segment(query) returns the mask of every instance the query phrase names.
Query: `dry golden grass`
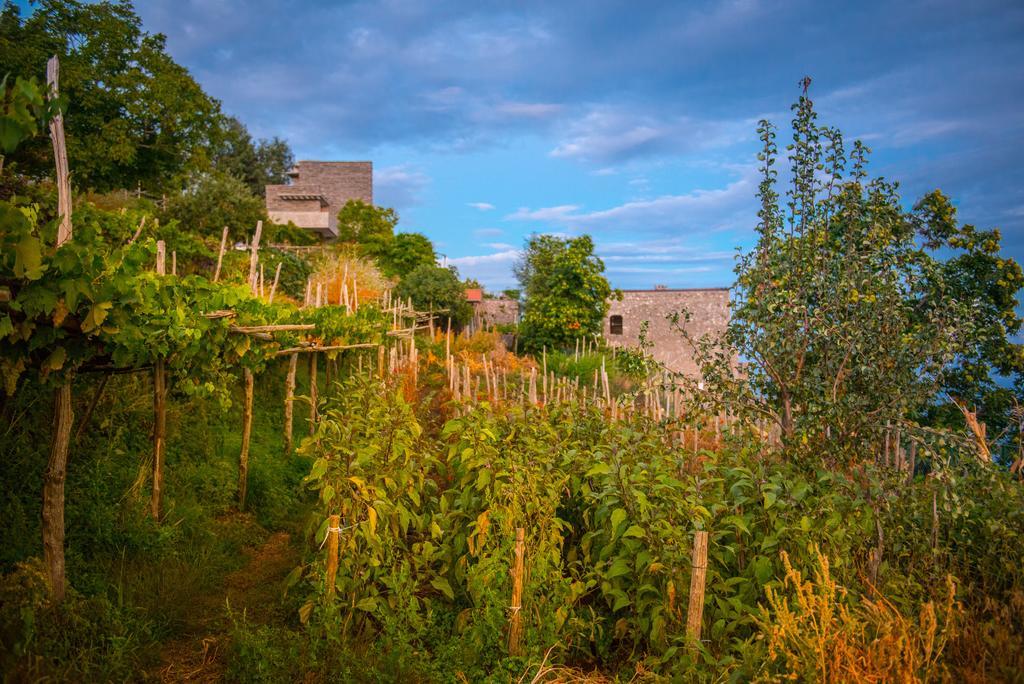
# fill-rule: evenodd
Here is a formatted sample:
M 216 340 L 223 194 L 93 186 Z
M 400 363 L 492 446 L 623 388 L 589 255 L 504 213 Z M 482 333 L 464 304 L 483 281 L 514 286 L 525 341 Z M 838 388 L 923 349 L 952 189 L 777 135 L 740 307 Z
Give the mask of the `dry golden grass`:
M 941 661 L 942 651 L 957 632 L 962 611 L 955 599 L 955 585 L 948 577 L 945 597 L 938 604 L 930 601 L 923 604 L 916 619 L 908 619 L 883 597 L 851 604 L 847 600 L 847 591 L 831 577 L 828 558 L 816 550 L 817 564 L 812 579 L 804 580 L 803 575 L 791 565 L 787 554 L 782 552 L 787 592 L 767 588 L 769 610 L 761 626 L 769 648 L 769 661 L 781 666 L 782 676 L 769 679 L 829 682 L 926 682 L 944 679 L 946 673 Z

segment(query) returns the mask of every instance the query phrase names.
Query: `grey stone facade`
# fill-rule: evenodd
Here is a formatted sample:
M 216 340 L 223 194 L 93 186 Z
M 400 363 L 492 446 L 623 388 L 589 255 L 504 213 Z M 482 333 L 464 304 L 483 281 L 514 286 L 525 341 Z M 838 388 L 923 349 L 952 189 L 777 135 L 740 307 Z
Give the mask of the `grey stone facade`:
M 350 200 L 357 199 L 373 204 L 373 180 L 372 161 L 343 162 L 299 161 L 289 174 L 293 180 L 287 185 L 266 185 L 266 206 L 270 219 L 278 223 L 292 222 L 301 227 L 316 231 L 326 238 L 337 237 L 337 212 Z
M 684 327 L 695 339 L 706 333 L 724 333 L 729 320 L 729 291 L 725 288 L 693 289 L 659 289 L 650 290 L 624 290 L 622 301 L 611 301 L 609 312 L 605 319 L 603 334 L 609 345 L 637 347 L 642 323 L 648 321 L 647 340 L 653 344 L 651 355 L 671 370 L 693 375 L 698 371 L 690 349 L 677 331 L 673 330 L 666 316 L 684 309 L 691 313 L 691 320 Z
M 472 323 L 472 329 L 485 329 L 493 326 L 519 323 L 519 301 L 502 297 L 495 299 L 484 299 L 473 303 L 474 316 Z

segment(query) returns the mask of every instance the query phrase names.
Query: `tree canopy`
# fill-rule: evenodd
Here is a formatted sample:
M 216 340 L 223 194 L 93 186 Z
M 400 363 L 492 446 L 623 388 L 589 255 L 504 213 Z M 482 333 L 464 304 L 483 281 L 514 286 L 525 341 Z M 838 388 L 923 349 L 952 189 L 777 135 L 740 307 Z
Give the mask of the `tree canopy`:
M 534 235 L 527 240 L 523 256 L 513 269 L 525 296 L 525 309 L 520 328 L 524 349 L 536 351 L 543 347 L 556 348 L 570 346 L 576 338 L 600 334 L 612 290 L 604 274 L 604 263 L 593 254 L 594 244 L 589 235 L 569 239 L 548 235 Z
M 417 309 L 425 311 L 445 310 L 438 316 L 443 320 L 449 320 L 456 325 L 462 325 L 469 321 L 472 315 L 472 310 L 465 296 L 465 287 L 461 280 L 455 267 L 443 267 L 432 264 L 425 264 L 417 267 L 402 279 L 395 290 L 396 297 L 410 298 Z
M 66 122 L 68 159 L 76 185 L 101 191 L 137 186 L 154 191 L 163 189 L 168 181 L 187 167 L 204 163 L 211 140 L 220 124 L 220 103 L 206 94 L 190 74 L 167 54 L 164 35 L 143 32 L 140 20 L 127 0 L 88 3 L 75 0 L 42 0 L 24 17 L 16 4 L 7 0 L 0 16 L 0 74 L 43 77 L 47 60 L 52 54 L 60 57 L 60 90 L 68 103 Z M 47 139 L 39 138 L 27 142 L 7 160 L 22 174 L 44 178 L 53 168 L 52 155 Z
M 378 263 L 384 275 L 391 277 L 403 277 L 423 265 L 434 265 L 436 261 L 436 254 L 432 243 L 425 235 L 418 233 L 400 233 L 395 236 L 389 247 L 378 258 Z
M 394 239 L 394 231 L 399 219 L 398 215 L 393 209 L 380 207 L 358 200 L 349 200 L 339 212 L 337 219 L 339 235 L 338 241 L 356 243 L 360 255 L 375 258 L 386 255 Z

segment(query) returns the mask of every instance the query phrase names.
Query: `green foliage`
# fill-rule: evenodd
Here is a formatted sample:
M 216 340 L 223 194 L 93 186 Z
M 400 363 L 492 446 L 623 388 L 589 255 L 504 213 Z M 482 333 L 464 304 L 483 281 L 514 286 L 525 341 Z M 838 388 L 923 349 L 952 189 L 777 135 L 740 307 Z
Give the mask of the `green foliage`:
M 0 153 L 5 155 L 15 150 L 19 144 L 37 134 L 41 126 L 46 124 L 50 117 L 57 113 L 61 100 L 46 99 L 42 90 L 37 84 L 34 78 L 26 79 L 19 76 L 12 83 L 10 74 L 6 74 L 0 82 L 0 95 L 2 99 L 0 110 Z
M 287 182 L 289 170 L 294 166 L 294 157 L 287 142 L 278 138 L 264 139 L 254 142 L 244 124 L 237 117 L 224 117 L 212 143 L 211 162 L 214 169 L 242 181 L 253 195 L 263 197 L 265 193 L 265 186 L 269 184 L 282 184 Z
M 421 266 L 433 266 L 436 262 L 436 256 L 433 245 L 427 237 L 419 233 L 398 233 L 386 252 L 378 257 L 377 261 L 382 273 L 389 277 L 403 277 L 409 274 Z
M 349 200 L 339 212 L 337 218 L 339 241 L 356 243 L 360 256 L 381 258 L 388 254 L 395 238 L 394 231 L 399 219 L 398 215 L 393 209 L 378 207 L 359 200 Z
M 848 158 L 840 132 L 817 124 L 811 100 L 804 94 L 794 106 L 792 143 L 788 147 L 793 179 L 783 208 L 777 190 L 775 129 L 764 120 L 760 126 L 762 175 L 757 247 L 737 261 L 737 280 L 728 338 L 729 348 L 701 354 L 706 377 L 713 389 L 724 390 L 731 404 L 770 411 L 786 439 L 824 439 L 827 425 L 833 458 L 863 440 L 875 440 L 878 426 L 907 414 L 935 395 L 945 366 L 958 355 L 971 328 L 971 317 L 963 301 L 946 295 L 943 267 L 915 240 L 919 227 L 930 223 L 925 211 L 904 212 L 894 184 L 882 179 L 867 180 L 866 150 L 858 140 Z M 745 380 L 735 383 L 735 355 L 749 361 Z
M 194 174 L 180 194 L 169 196 L 164 214 L 167 219 L 175 220 L 197 234 L 220 237 L 224 226 L 229 226 L 229 239 L 236 241 L 250 239 L 258 220 L 266 220 L 266 213 L 263 201 L 249 190 L 244 183 L 233 176 L 217 171 Z
M 417 309 L 423 311 L 444 311 L 438 314 L 443 320 L 450 320 L 456 325 L 462 325 L 469 321 L 472 315 L 472 309 L 466 299 L 464 286 L 458 276 L 457 270 L 453 267 L 446 268 L 431 264 L 425 264 L 418 267 L 404 277 L 395 289 L 395 295 L 401 299 L 410 298 Z
M 552 349 L 572 346 L 574 340 L 600 333 L 612 291 L 604 274 L 604 263 L 593 254 L 593 241 L 588 235 L 566 239 L 548 235 L 536 235 L 527 240 L 524 257 L 514 269 L 525 295 L 525 308 L 520 328 L 524 350 L 537 352 L 545 346 Z
M 207 95 L 187 72 L 167 55 L 164 36 L 145 33 L 129 1 L 88 3 L 71 0 L 41 0 L 25 17 L 16 3 L 6 2 L 0 17 L 0 73 L 42 78 L 49 56 L 60 55 L 60 91 L 69 103 L 65 119 L 69 164 L 77 185 L 98 190 L 141 186 L 154 192 L 165 188 L 168 180 L 190 167 L 204 164 L 205 149 L 220 120 L 219 103 Z M 22 173 L 38 178 L 49 176 L 54 166 L 49 141 L 38 137 L 8 157 Z

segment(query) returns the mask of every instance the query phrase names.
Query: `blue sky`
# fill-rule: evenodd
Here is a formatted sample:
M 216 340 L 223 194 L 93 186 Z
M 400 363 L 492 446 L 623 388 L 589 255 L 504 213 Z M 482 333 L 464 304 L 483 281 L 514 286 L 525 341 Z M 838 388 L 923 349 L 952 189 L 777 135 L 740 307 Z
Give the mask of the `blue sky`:
M 809 74 L 820 119 L 871 145 L 873 173 L 900 180 L 906 203 L 937 186 L 953 197 L 964 221 L 1002 229 L 1007 253 L 1024 259 L 1024 3 L 975 0 L 838 3 L 825 1 L 633 2 L 273 2 L 266 0 L 140 0 L 136 6 L 147 30 L 167 34 L 169 52 L 257 136 L 281 135 L 302 159 L 373 160 L 376 201 L 399 210 L 402 229 L 424 232 L 460 271 L 494 290 L 514 286 L 511 268 L 525 237 L 534 232 L 591 233 L 613 286 L 622 288 L 723 286 L 731 284 L 734 249 L 752 245 L 755 216 L 756 120 L 769 117 L 785 131 L 801 77 Z

